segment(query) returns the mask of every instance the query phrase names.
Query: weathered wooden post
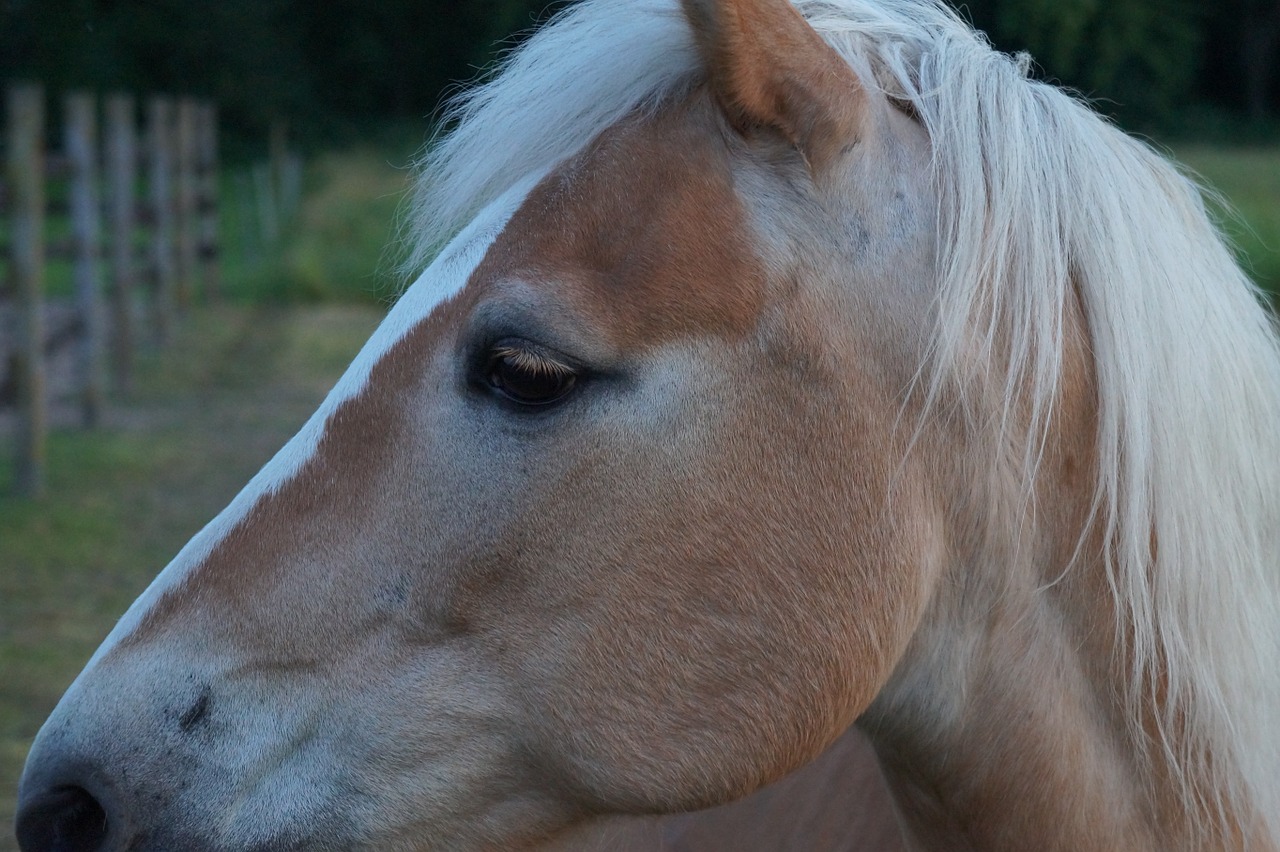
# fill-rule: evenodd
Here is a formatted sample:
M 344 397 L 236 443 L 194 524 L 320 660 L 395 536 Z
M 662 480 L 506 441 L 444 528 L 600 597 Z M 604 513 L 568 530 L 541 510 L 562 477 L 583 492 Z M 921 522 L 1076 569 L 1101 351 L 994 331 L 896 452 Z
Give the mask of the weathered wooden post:
M 171 338 L 175 301 L 175 281 L 176 277 L 174 247 L 175 223 L 174 184 L 173 178 L 175 138 L 172 101 L 162 96 L 152 96 L 147 103 L 148 186 L 153 220 L 150 246 L 154 278 L 154 285 L 152 305 L 156 339 L 162 346 Z
M 221 297 L 221 279 L 219 233 L 218 136 L 216 107 L 208 102 L 198 105 L 198 123 L 197 156 L 199 180 L 199 257 L 201 264 L 201 277 L 204 283 L 207 299 L 216 300 Z
M 96 102 L 92 94 L 74 93 L 66 96 L 64 103 L 64 152 L 70 165 L 70 206 L 75 296 L 81 328 L 78 350 L 79 381 L 82 423 L 88 428 L 100 424 L 104 402 L 103 371 L 104 336 L 100 273 L 100 234 L 98 188 L 98 152 Z
M 18 312 L 16 341 L 17 345 L 12 364 L 16 383 L 18 420 L 15 484 L 19 494 L 29 497 L 39 496 L 44 491 L 47 420 L 47 405 L 43 350 L 44 334 L 42 289 L 44 269 L 44 211 L 43 174 L 44 92 L 37 84 L 13 84 L 6 91 L 7 145 L 7 178 L 10 206 L 11 273 L 14 280 Z
M 106 161 L 108 172 L 107 182 L 109 197 L 108 212 L 111 248 L 111 361 L 113 384 L 118 392 L 127 394 L 131 391 L 134 337 L 133 301 L 136 272 L 134 237 L 136 218 L 135 187 L 137 175 L 137 157 L 134 98 L 125 94 L 115 94 L 108 98 L 106 104 Z
M 188 97 L 178 100 L 176 127 L 176 170 L 177 214 L 175 219 L 178 251 L 176 300 L 180 310 L 185 311 L 190 307 L 196 287 L 198 271 L 198 244 L 196 158 L 196 130 L 197 112 L 195 102 Z

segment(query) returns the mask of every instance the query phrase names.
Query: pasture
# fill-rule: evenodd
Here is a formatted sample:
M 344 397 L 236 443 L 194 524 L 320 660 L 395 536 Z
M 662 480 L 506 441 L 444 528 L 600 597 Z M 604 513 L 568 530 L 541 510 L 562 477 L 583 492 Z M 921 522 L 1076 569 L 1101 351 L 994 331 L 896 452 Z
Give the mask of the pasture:
M 1258 283 L 1275 295 L 1280 293 L 1280 148 L 1229 149 L 1187 146 L 1173 152 L 1208 184 L 1225 196 L 1235 213 L 1222 218 L 1223 229 L 1231 238 L 1244 260 L 1244 265 Z
M 108 428 L 94 433 L 56 433 L 50 445 L 49 498 L 35 503 L 0 497 L 0 672 L 0 836 L 0 849 L 14 849 L 11 829 L 18 776 L 30 741 L 45 716 L 116 619 L 181 545 L 218 511 L 257 469 L 306 419 L 377 322 L 379 311 L 369 306 L 331 305 L 287 310 L 243 306 L 199 313 L 189 324 L 183 339 L 183 357 L 147 361 L 140 372 L 136 399 L 115 414 Z
M 142 361 L 134 399 L 114 407 L 106 429 L 91 433 L 60 431 L 51 438 L 48 498 L 32 504 L 0 495 L 0 827 L 0 850 L 15 849 L 11 829 L 17 780 L 31 737 L 115 619 L 181 545 L 221 508 L 312 411 L 378 321 L 380 296 L 388 289 L 374 273 L 386 264 L 383 253 L 404 175 L 374 153 L 322 159 L 308 179 L 309 194 L 280 255 L 257 270 L 238 270 L 227 286 L 237 304 L 196 312 L 186 323 L 173 350 Z M 1177 152 L 1232 202 L 1245 224 L 1228 226 L 1259 283 L 1280 293 L 1280 149 L 1241 151 L 1189 147 Z M 9 478 L 7 443 L 0 459 L 0 481 Z

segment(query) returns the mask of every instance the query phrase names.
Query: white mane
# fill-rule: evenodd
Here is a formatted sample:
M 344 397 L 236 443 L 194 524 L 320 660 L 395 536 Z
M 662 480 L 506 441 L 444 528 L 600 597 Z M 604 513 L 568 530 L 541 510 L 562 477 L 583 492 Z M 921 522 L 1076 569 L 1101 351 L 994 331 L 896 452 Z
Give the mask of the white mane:
M 1087 315 L 1097 378 L 1100 470 L 1096 510 L 1111 547 L 1110 579 L 1136 663 L 1128 691 L 1134 707 L 1167 677 L 1166 727 L 1188 733 L 1186 747 L 1169 753 L 1188 778 L 1207 772 L 1223 780 L 1229 803 L 1273 819 L 1272 835 L 1280 840 L 1280 732 L 1280 348 L 1269 316 L 1206 215 L 1198 188 L 1162 158 L 1059 90 L 1027 79 L 1022 63 L 995 52 L 961 20 L 934 0 L 797 0 L 796 5 L 824 37 L 857 68 L 874 67 L 879 85 L 913 105 L 931 139 L 939 198 L 940 324 L 932 372 L 935 384 L 999 369 L 1006 407 L 998 423 L 1010 423 L 1014 401 L 1032 394 L 1033 434 L 1017 436 L 1033 474 L 1060 379 L 1064 309 L 1077 289 Z M 455 128 L 426 155 L 413 224 L 416 267 L 488 202 L 526 174 L 542 171 L 577 152 L 602 130 L 636 109 L 652 109 L 683 90 L 698 73 L 696 52 L 677 0 L 587 0 L 560 15 L 509 57 L 501 72 L 454 104 Z M 1134 741 L 1145 737 L 1135 712 Z M 1191 802 L 1205 791 L 1184 790 Z

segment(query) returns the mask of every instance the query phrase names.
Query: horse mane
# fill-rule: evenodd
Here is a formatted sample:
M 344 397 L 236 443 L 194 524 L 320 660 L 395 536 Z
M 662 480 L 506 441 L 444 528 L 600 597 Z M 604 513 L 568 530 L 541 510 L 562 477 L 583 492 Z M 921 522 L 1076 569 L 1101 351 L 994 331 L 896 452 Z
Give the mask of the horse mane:
M 1075 298 L 1085 310 L 1096 377 L 1099 436 L 1094 528 L 1106 543 L 1108 576 L 1132 673 L 1121 689 L 1132 711 L 1130 737 L 1142 755 L 1156 748 L 1169 761 L 1190 813 L 1208 836 L 1233 830 L 1220 821 L 1225 808 L 1267 820 L 1271 839 L 1280 839 L 1280 729 L 1273 717 L 1280 704 L 1280 347 L 1274 322 L 1207 215 L 1200 188 L 1150 147 L 1117 130 L 1063 90 L 1027 78 L 1027 60 L 998 53 L 954 13 L 935 0 L 796 0 L 797 8 L 862 77 L 914 111 L 931 139 L 938 209 L 939 301 L 934 349 L 923 373 L 934 397 L 944 384 L 966 389 L 998 402 L 987 423 L 1022 454 L 1027 495 L 1045 445 L 1062 372 L 1066 313 Z M 445 117 L 451 128 L 427 150 L 410 222 L 414 270 L 482 207 L 523 177 L 552 168 L 627 114 L 659 108 L 696 83 L 700 70 L 692 36 L 676 0 L 586 0 L 562 12 L 510 55 L 487 81 L 458 97 Z M 1154 734 L 1144 729 L 1141 710 L 1158 695 L 1164 709 Z

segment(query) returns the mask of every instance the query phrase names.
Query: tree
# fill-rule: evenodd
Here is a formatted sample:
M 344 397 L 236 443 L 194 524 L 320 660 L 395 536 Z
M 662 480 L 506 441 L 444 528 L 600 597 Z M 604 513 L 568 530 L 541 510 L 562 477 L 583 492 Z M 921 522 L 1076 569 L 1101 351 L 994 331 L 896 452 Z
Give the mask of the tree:
M 1187 0 L 975 0 L 960 7 L 971 10 L 974 23 L 988 32 L 997 46 L 1009 51 L 1028 50 L 1045 76 L 1077 89 L 1103 110 L 1140 124 L 1154 124 L 1166 118 L 1184 100 L 1199 69 L 1201 8 Z
M 1280 3 L 1275 0 L 1241 0 L 1242 12 L 1238 20 L 1244 71 L 1245 98 L 1249 115 L 1255 120 L 1261 121 L 1268 112 L 1269 98 L 1280 49 Z

